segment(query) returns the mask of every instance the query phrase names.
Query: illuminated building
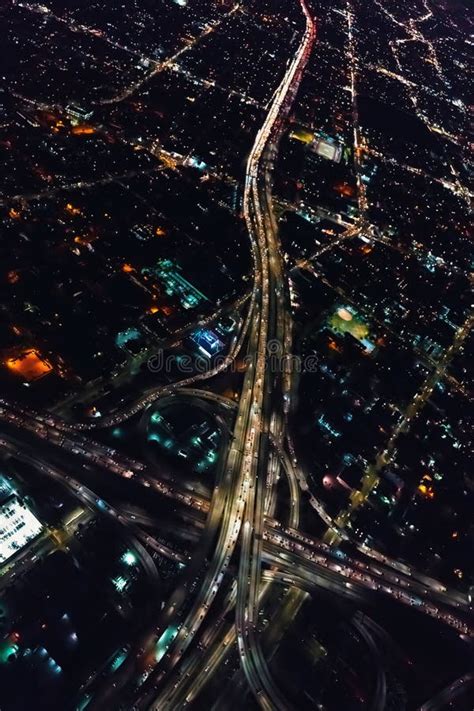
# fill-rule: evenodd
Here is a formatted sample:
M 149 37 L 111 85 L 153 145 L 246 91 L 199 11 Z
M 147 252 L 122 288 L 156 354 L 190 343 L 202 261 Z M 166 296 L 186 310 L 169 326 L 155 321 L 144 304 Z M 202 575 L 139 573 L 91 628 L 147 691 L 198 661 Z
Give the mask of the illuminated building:
M 80 106 L 74 104 L 70 104 L 66 107 L 66 111 L 71 120 L 75 120 L 79 122 L 84 122 L 88 120 L 92 117 L 93 113 L 92 111 L 89 111 Z
M 2 564 L 7 560 L 18 552 L 41 533 L 43 526 L 23 502 L 14 495 L 12 495 L 0 505 L 0 564 Z
M 200 351 L 204 353 L 208 358 L 218 353 L 222 350 L 224 344 L 219 339 L 213 331 L 206 329 L 199 329 L 198 331 L 194 332 L 191 338 L 197 345 Z
M 314 149 L 316 153 L 322 157 L 335 162 L 340 162 L 342 154 L 342 150 L 340 146 L 336 144 L 320 139 L 316 141 Z
M 163 284 L 167 295 L 178 297 L 182 306 L 187 310 L 194 308 L 203 302 L 208 300 L 207 297 L 183 277 L 180 273 L 180 267 L 175 265 L 171 260 L 163 259 L 159 261 L 158 266 L 154 269 L 146 269 L 142 270 L 144 274 L 151 273 L 156 275 Z

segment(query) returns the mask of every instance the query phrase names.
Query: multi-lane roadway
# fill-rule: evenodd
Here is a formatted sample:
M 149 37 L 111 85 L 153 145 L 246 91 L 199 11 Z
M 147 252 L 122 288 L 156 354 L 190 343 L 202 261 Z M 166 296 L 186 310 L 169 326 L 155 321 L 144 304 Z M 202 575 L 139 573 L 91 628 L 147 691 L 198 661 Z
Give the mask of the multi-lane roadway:
M 284 446 L 286 418 L 291 389 L 291 374 L 273 366 L 291 353 L 291 317 L 272 197 L 272 172 L 281 134 L 316 38 L 316 25 L 304 0 L 298 0 L 304 21 L 302 37 L 273 97 L 247 161 L 242 211 L 248 228 L 254 265 L 254 282 L 246 317 L 225 361 L 204 374 L 195 374 L 177 384 L 146 392 L 127 408 L 102 418 L 101 425 L 112 426 L 142 410 L 159 396 L 182 396 L 181 387 L 192 386 L 230 366 L 246 344 L 248 357 L 241 396 L 238 404 L 194 388 L 188 393 L 235 412 L 235 424 L 224 455 L 211 501 L 152 476 L 144 465 L 84 436 L 77 429 L 90 429 L 92 425 L 70 425 L 51 415 L 29 412 L 11 403 L 0 401 L 0 419 L 10 427 L 46 441 L 48 446 L 73 454 L 94 467 L 101 467 L 156 491 L 207 517 L 204 541 L 193 561 L 140 530 L 138 516 L 107 504 L 71 474 L 38 458 L 33 451 L 6 435 L 0 442 L 0 448 L 30 463 L 67 486 L 87 506 L 125 526 L 146 569 L 154 576 L 153 565 L 146 551 L 146 546 L 177 562 L 187 562 L 188 572 L 151 630 L 136 643 L 138 656 L 174 625 L 166 653 L 149 672 L 133 703 L 133 709 L 171 710 L 184 707 L 196 697 L 209 675 L 215 672 L 236 641 L 242 670 L 261 708 L 286 711 L 292 707 L 272 677 L 261 648 L 258 626 L 260 606 L 276 582 L 304 590 L 325 589 L 361 602 L 380 593 L 434 617 L 464 635 L 473 634 L 467 621 L 468 606 L 463 597 L 426 578 L 390 568 L 390 561 L 365 560 L 339 553 L 298 531 L 300 489 L 305 490 L 305 475 L 300 471 L 293 453 Z M 287 476 L 291 498 L 289 524 L 286 528 L 275 521 L 276 483 L 281 469 Z M 377 677 L 374 704 L 385 698 L 385 682 L 381 671 Z M 129 681 L 134 668 L 125 665 L 121 672 L 121 685 Z M 361 631 L 370 647 L 373 643 L 370 633 Z M 235 625 L 229 623 L 228 614 L 235 610 Z M 236 577 L 230 565 L 238 556 Z

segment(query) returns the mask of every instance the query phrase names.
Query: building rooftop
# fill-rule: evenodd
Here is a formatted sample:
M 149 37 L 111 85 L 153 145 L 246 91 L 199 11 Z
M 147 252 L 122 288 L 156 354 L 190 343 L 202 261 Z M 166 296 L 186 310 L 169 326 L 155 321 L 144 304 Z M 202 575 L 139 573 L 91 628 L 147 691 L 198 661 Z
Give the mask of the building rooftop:
M 26 505 L 26 504 L 15 495 L 12 495 L 0 505 L 0 564 L 2 564 L 26 546 L 31 541 L 42 532 L 43 526 Z

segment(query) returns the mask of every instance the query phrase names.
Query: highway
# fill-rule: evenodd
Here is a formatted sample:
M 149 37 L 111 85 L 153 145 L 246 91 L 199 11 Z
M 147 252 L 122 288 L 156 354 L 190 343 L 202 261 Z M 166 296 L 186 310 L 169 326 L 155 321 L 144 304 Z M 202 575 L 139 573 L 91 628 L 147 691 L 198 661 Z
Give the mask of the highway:
M 130 459 L 103 445 L 89 440 L 69 438 L 51 422 L 49 416 L 38 418 L 32 410 L 27 413 L 20 408 L 8 409 L 3 402 L 0 412 L 0 418 L 17 431 L 17 438 L 23 432 L 28 433 L 28 437 L 37 437 L 44 440 L 46 445 L 64 452 L 62 456 L 66 458 L 71 455 L 82 458 L 92 466 L 102 467 L 121 477 L 133 480 L 147 488 L 153 487 L 156 491 L 187 508 L 191 508 L 206 516 L 211 508 L 208 500 L 196 494 L 181 489 L 175 485 L 150 475 L 143 464 Z M 358 561 L 340 552 L 332 551 L 334 555 L 342 556 L 352 564 L 369 568 L 372 574 L 383 578 L 389 582 L 411 588 L 420 594 L 427 594 L 442 604 L 464 608 L 468 606 L 465 596 L 453 590 L 447 591 L 441 583 L 420 573 L 406 565 L 393 560 L 361 544 L 357 549 L 368 562 Z M 286 528 L 266 514 L 265 521 L 265 529 L 276 531 L 275 536 L 285 536 L 296 545 L 301 545 L 322 551 L 330 551 L 329 547 L 301 532 L 290 522 Z M 271 443 L 283 460 L 284 468 L 291 466 L 291 459 L 272 438 Z M 232 401 L 217 396 L 209 398 L 212 401 L 233 409 L 235 405 Z M 227 429 L 219 424 L 221 418 L 216 418 L 224 443 L 227 441 Z M 219 495 L 220 500 L 227 494 L 224 486 Z M 192 397 L 201 397 L 201 391 L 195 391 Z M 137 471 L 128 469 L 133 466 Z M 234 439 L 233 446 L 237 446 Z
M 382 563 L 363 562 L 349 557 L 293 528 L 283 526 L 272 518 L 265 521 L 262 558 L 273 569 L 264 573 L 258 596 L 257 605 L 261 603 L 270 581 L 278 581 L 310 592 L 321 588 L 363 603 L 371 602 L 366 593 L 387 595 L 399 602 L 413 606 L 420 612 L 427 614 L 451 626 L 461 634 L 472 635 L 472 631 L 456 613 L 461 613 L 465 616 L 468 611 L 466 602 L 461 606 L 457 594 L 452 594 L 439 584 L 422 589 L 423 583 Z M 204 653 L 208 650 L 212 663 L 207 673 L 217 669 L 230 649 L 236 637 L 236 628 L 225 619 L 228 612 L 235 606 L 237 598 L 237 583 L 233 582 L 217 617 L 204 633 L 204 641 L 193 656 L 187 658 L 180 675 L 166 695 L 168 702 L 159 708 L 175 708 L 178 698 L 185 705 L 186 698 L 193 699 L 208 676 L 201 676 Z M 103 502 L 98 506 L 97 495 L 71 477 L 69 472 L 62 472 L 39 461 L 36 453 L 29 461 L 47 474 L 61 481 L 86 505 L 108 515 L 125 526 L 136 540 L 155 549 L 153 537 L 138 531 L 138 521 Z M 173 624 L 174 614 L 186 598 L 186 585 L 180 586 L 167 605 L 164 620 L 152 635 L 154 640 L 163 630 L 165 622 Z M 222 512 L 221 490 L 227 489 L 224 481 L 219 477 L 217 504 L 211 530 L 218 526 Z M 27 456 L 25 444 L 13 446 L 8 442 L 8 451 L 19 458 Z M 138 651 L 150 643 L 149 635 L 144 635 L 137 643 Z M 184 641 L 192 632 L 192 638 L 197 633 L 199 625 L 189 631 L 182 625 Z M 210 600 L 203 603 L 210 605 L 217 592 L 212 589 L 208 591 Z M 183 652 L 175 650 L 174 662 L 184 654 L 184 645 Z M 173 557 L 169 550 L 162 548 L 160 552 L 167 557 Z M 59 449 L 55 440 L 48 445 Z M 200 614 L 206 614 L 209 608 L 204 608 Z M 1 441 L 0 446 L 5 446 L 7 442 Z M 190 679 L 196 680 L 189 687 Z M 235 533 L 233 543 L 237 544 Z M 433 600 L 440 604 L 434 606 Z
M 469 672 L 453 682 L 447 687 L 441 691 L 434 697 L 421 705 L 417 711 L 442 711 L 445 709 L 456 709 L 454 705 L 459 698 L 466 696 L 466 702 L 469 703 L 468 698 L 472 698 L 472 690 L 474 686 L 474 673 Z
M 47 529 L 24 550 L 11 559 L 6 561 L 0 568 L 0 592 L 12 583 L 18 578 L 23 576 L 36 565 L 39 560 L 43 559 L 55 551 L 66 546 L 78 528 L 79 524 L 85 524 L 92 518 L 91 511 L 84 509 L 80 509 L 77 513 L 70 521 L 66 522 L 61 530 L 61 534 L 60 538 L 55 535 L 53 531 Z
M 0 411 L 0 418 L 10 427 L 14 427 L 17 452 L 25 451 L 27 447 L 32 448 L 32 438 L 37 437 L 45 441 L 45 448 L 57 449 L 64 462 L 70 461 L 70 456 L 83 457 L 88 466 L 104 468 L 114 474 L 128 479 L 132 478 L 147 489 L 153 487 L 156 491 L 184 507 L 213 520 L 212 535 L 216 534 L 220 520 L 214 509 L 221 511 L 228 494 L 230 478 L 226 465 L 222 464 L 222 473 L 218 474 L 214 507 L 208 500 L 149 474 L 141 463 L 137 463 L 138 472 L 129 471 L 130 461 L 127 457 L 122 463 L 122 456 L 111 452 L 106 446 L 89 441 L 64 439 L 64 433 L 58 432 L 52 424 L 45 424 L 44 418 L 37 421 L 34 414 L 7 410 L 4 406 Z M 375 555 L 373 550 L 361 545 L 358 550 L 363 556 L 357 559 L 334 549 L 298 530 L 292 521 L 286 527 L 269 516 L 265 515 L 262 539 L 271 541 L 282 549 L 304 552 L 309 558 L 313 552 L 333 562 L 333 566 L 340 563 L 371 575 L 378 584 L 410 592 L 446 607 L 466 612 L 469 606 L 465 596 L 454 590 L 448 590 L 439 582 L 403 564 L 393 561 L 382 554 Z M 219 425 L 223 442 L 223 452 L 228 441 L 227 429 Z M 89 492 L 89 499 L 82 502 L 90 505 L 96 495 Z M 77 493 L 83 485 L 75 480 L 73 489 Z M 167 557 L 173 557 L 163 545 L 161 552 Z M 284 467 L 289 466 L 289 456 L 284 456 Z M 283 452 L 272 441 L 271 445 L 283 456 Z M 42 462 L 42 458 L 35 454 L 35 462 Z M 63 471 L 63 477 L 67 483 L 68 471 Z M 233 439 L 232 444 L 235 449 L 236 443 Z M 216 400 L 221 404 L 219 395 Z
M 183 490 L 167 480 L 161 480 L 148 472 L 145 464 L 118 453 L 115 449 L 89 439 L 78 433 L 66 433 L 61 427 L 58 419 L 49 414 L 42 416 L 30 409 L 26 412 L 23 408 L 11 403 L 6 403 L 3 399 L 0 403 L 0 419 L 21 431 L 30 433 L 51 445 L 59 448 L 71 456 L 82 458 L 92 465 L 102 467 L 124 479 L 133 479 L 137 483 L 149 489 L 153 489 L 162 495 L 186 507 L 190 506 L 196 510 L 205 513 L 209 512 L 209 501 L 192 492 Z
M 272 195 L 272 174 L 281 136 L 316 38 L 316 25 L 304 0 L 298 0 L 304 22 L 301 40 L 273 96 L 246 165 L 243 212 L 251 244 L 254 282 L 245 319 L 224 360 L 204 373 L 196 373 L 173 384 L 151 388 L 120 409 L 88 423 L 68 424 L 57 416 L 29 410 L 0 399 L 0 419 L 7 429 L 26 433 L 25 440 L 2 433 L 0 450 L 28 463 L 67 488 L 84 505 L 123 527 L 149 576 L 158 583 L 156 567 L 148 549 L 186 566 L 174 591 L 148 630 L 137 633 L 129 659 L 114 677 L 113 685 L 96 693 L 89 709 L 112 707 L 113 695 L 137 679 L 137 667 L 167 630 L 174 630 L 166 651 L 156 663 L 152 661 L 130 707 L 135 711 L 173 711 L 191 703 L 237 643 L 241 668 L 259 707 L 267 711 L 292 711 L 292 706 L 272 677 L 260 644 L 259 611 L 277 583 L 311 593 L 322 590 L 366 606 L 381 595 L 439 621 L 461 635 L 473 636 L 467 602 L 461 594 L 361 544 L 349 555 L 300 532 L 300 497 L 303 492 L 330 529 L 329 541 L 338 543 L 350 541 L 344 529 L 350 519 L 351 510 L 333 520 L 308 489 L 305 472 L 299 467 L 286 426 L 293 384 L 291 373 L 273 366 L 272 355 L 284 361 L 291 354 L 292 320 Z M 82 431 L 115 426 L 160 399 L 160 405 L 188 397 L 198 398 L 235 414 L 232 434 L 220 424 L 223 445 L 211 501 L 155 476 L 149 466 L 85 436 Z M 140 528 L 154 523 L 152 518 L 108 503 L 80 481 L 80 471 L 72 471 L 63 463 L 69 455 L 78 469 L 85 466 L 105 470 L 153 490 L 205 519 L 203 533 L 192 557 L 172 549 Z M 248 359 L 240 400 L 236 402 L 194 386 L 227 369 L 246 346 Z M 473 323 L 469 320 L 458 332 L 454 343 L 416 397 L 395 435 L 400 434 L 425 402 Z M 290 495 L 289 521 L 286 526 L 275 520 L 278 479 L 282 470 L 286 473 Z M 458 680 L 419 710 L 425 711 L 440 708 L 472 684 L 472 674 Z M 382 665 L 377 662 L 371 709 L 384 708 L 387 682 Z M 367 205 L 361 177 L 360 138 L 355 127 L 354 138 L 360 214 L 364 226 Z M 377 661 L 378 647 L 370 628 L 359 618 L 353 624 Z M 371 483 L 395 450 L 392 439 L 371 474 Z M 351 85 L 354 126 L 358 126 L 355 70 L 352 66 Z M 155 66 L 149 76 L 168 68 L 187 47 L 183 47 L 175 56 Z M 110 101 L 120 101 L 140 87 L 138 82 Z M 352 15 L 349 11 L 349 56 L 353 55 Z M 46 456 L 39 456 L 30 442 L 36 436 Z M 357 229 L 350 225 L 340 240 L 354 235 Z M 60 453 L 51 463 L 46 455 L 55 449 Z M 205 27 L 202 37 L 214 30 L 218 23 Z M 239 561 L 236 576 L 232 564 Z M 235 624 L 228 619 L 235 611 Z
M 242 327 L 237 337 L 233 339 L 228 354 L 219 360 L 216 365 L 203 372 L 198 372 L 176 382 L 151 388 L 135 399 L 132 403 L 124 405 L 122 408 L 100 418 L 93 419 L 87 422 L 78 422 L 73 424 L 62 421 L 61 428 L 71 431 L 82 430 L 93 430 L 99 428 L 105 428 L 117 426 L 138 413 L 161 397 L 188 386 L 208 380 L 229 368 L 235 361 L 241 349 L 246 337 L 248 328 L 252 315 L 256 292 L 255 287 L 251 293 L 248 311 Z M 215 315 L 199 323 L 209 323 L 215 320 Z M 248 300 L 247 294 L 240 300 L 244 302 Z
M 384 585 L 379 583 L 368 574 L 362 573 L 349 567 L 339 567 L 327 560 L 323 556 L 316 558 L 315 554 L 304 555 L 296 552 L 284 553 L 279 550 L 265 547 L 264 557 L 265 561 L 285 574 L 290 581 L 298 581 L 291 584 L 306 583 L 303 588 L 307 590 L 324 588 L 343 596 L 361 602 L 371 602 L 367 592 L 381 593 L 399 602 L 412 607 L 451 627 L 460 635 L 473 636 L 474 630 L 468 623 L 451 611 L 442 609 L 428 600 L 390 585 Z
M 297 88 L 314 39 L 315 28 L 305 4 L 300 2 L 306 21 L 306 29 L 301 43 L 276 92 L 263 126 L 258 133 L 247 164 L 244 198 L 244 215 L 248 226 L 254 263 L 255 281 L 249 312 L 252 321 L 248 325 L 248 351 L 253 357 L 247 368 L 232 441 L 227 458 L 227 471 L 230 484 L 225 503 L 219 537 L 214 555 L 190 611 L 165 655 L 165 663 L 153 674 L 155 690 L 188 649 L 219 589 L 229 564 L 242 528 L 236 611 L 239 646 L 245 659 L 244 668 L 261 703 L 260 676 L 264 675 L 269 709 L 279 694 L 269 679 L 249 617 L 258 607 L 258 594 L 260 582 L 260 559 L 258 537 L 253 536 L 263 525 L 265 486 L 263 475 L 259 476 L 259 470 L 264 471 L 267 459 L 268 431 L 272 418 L 269 394 L 273 384 L 266 368 L 268 339 L 282 333 L 281 344 L 285 343 L 283 330 L 285 319 L 271 300 L 283 283 L 279 251 L 275 236 L 275 224 L 268 197 L 268 181 L 261 176 L 263 154 L 271 138 L 275 140 L 282 125 L 281 120 L 288 110 Z M 167 688 L 154 699 L 153 708 L 173 708 L 170 699 L 175 687 Z M 140 700 L 140 708 L 148 706 L 150 699 L 149 694 Z M 286 702 L 279 700 L 279 706 L 286 706 Z M 261 430 L 265 422 L 267 433 Z
M 273 681 L 262 653 L 257 632 L 262 556 L 262 537 L 266 507 L 269 502 L 265 476 L 270 434 L 277 440 L 282 437 L 284 408 L 285 382 L 284 374 L 271 372 L 267 368 L 267 358 L 275 353 L 283 358 L 287 355 L 290 341 L 287 304 L 284 294 L 285 282 L 271 195 L 271 180 L 269 172 L 284 125 L 283 120 L 288 114 L 299 85 L 314 42 L 316 31 L 315 24 L 304 1 L 299 0 L 305 21 L 305 30 L 299 46 L 274 96 L 264 123 L 257 136 L 247 163 L 243 210 L 251 241 L 255 262 L 256 279 L 260 290 L 254 313 L 250 342 L 256 355 L 251 386 L 252 408 L 245 437 L 245 454 L 242 464 L 242 478 L 250 480 L 242 531 L 237 588 L 236 619 L 237 638 L 241 664 L 254 695 L 262 709 L 290 709 L 291 705 L 281 694 Z
M 152 346 L 130 359 L 125 369 L 117 375 L 86 387 L 83 391 L 68 396 L 52 409 L 55 414 L 66 417 L 72 405 L 78 402 L 92 402 L 102 394 L 104 386 L 113 383 L 114 389 L 132 382 L 134 375 L 145 362 L 152 373 L 159 371 L 160 365 L 156 363 L 158 354 L 176 346 L 180 341 L 197 329 L 214 324 L 221 317 L 229 313 L 239 312 L 250 299 L 253 293 L 247 289 L 241 296 L 231 302 L 219 307 L 210 314 L 196 321 L 189 322 L 167 339 Z M 243 325 L 231 340 L 228 356 L 220 361 L 217 366 L 170 384 L 161 384 L 147 389 L 130 402 L 125 403 L 102 417 L 90 418 L 85 421 L 73 422 L 60 421 L 62 428 L 69 431 L 80 430 L 93 430 L 118 425 L 130 418 L 162 395 L 182 387 L 211 378 L 229 366 L 237 356 L 245 336 L 249 316 L 248 313 Z
M 44 474 L 65 486 L 88 508 L 107 517 L 116 523 L 120 523 L 124 526 L 131 547 L 136 554 L 149 578 L 156 584 L 160 583 L 155 563 L 146 549 L 144 543 L 150 545 L 152 537 L 145 534 L 134 526 L 131 522 L 120 515 L 118 511 L 97 496 L 89 489 L 69 475 L 65 475 L 61 470 L 41 460 L 32 449 L 27 448 L 24 442 L 17 442 L 14 438 L 2 436 L 0 440 L 0 450 L 10 454 L 20 461 L 27 463 L 36 468 Z M 168 556 L 173 552 L 167 547 L 155 542 L 158 551 Z M 178 554 L 174 554 L 175 559 Z

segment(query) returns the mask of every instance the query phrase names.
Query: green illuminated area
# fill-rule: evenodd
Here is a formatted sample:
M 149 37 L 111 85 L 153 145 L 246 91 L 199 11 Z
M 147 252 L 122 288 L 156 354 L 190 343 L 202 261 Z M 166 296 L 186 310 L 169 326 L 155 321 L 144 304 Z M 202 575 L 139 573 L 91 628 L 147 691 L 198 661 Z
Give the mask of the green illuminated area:
M 113 672 L 117 671 L 124 662 L 128 656 L 128 652 L 126 648 L 122 648 L 115 654 L 110 664 L 110 671 Z
M 366 338 L 369 334 L 369 326 L 359 317 L 358 317 L 355 311 L 349 307 L 340 307 L 329 317 L 328 322 L 329 327 L 336 333 L 344 334 L 345 333 L 349 333 L 355 338 L 359 340 Z
M 128 549 L 120 556 L 120 563 L 128 569 L 126 572 L 122 567 L 121 571 L 112 577 L 111 581 L 115 589 L 119 593 L 124 593 L 132 582 L 135 576 L 133 569 L 137 567 L 139 562 L 135 553 Z
M 166 413 L 155 411 L 151 414 L 148 425 L 147 438 L 148 442 L 154 443 L 182 461 L 188 463 L 195 472 L 202 473 L 213 467 L 217 461 L 220 435 L 218 430 L 207 418 L 203 420 L 197 410 L 195 420 L 191 411 L 187 411 L 188 421 L 181 412 L 176 420 L 175 413 L 168 409 Z
M 178 298 L 181 304 L 186 310 L 194 308 L 208 300 L 206 296 L 184 278 L 180 272 L 180 267 L 174 264 L 171 260 L 165 259 L 159 261 L 157 268 L 152 269 L 144 269 L 142 273 L 151 273 L 160 279 L 165 288 L 165 291 L 168 296 L 174 296 Z
M 169 626 L 165 631 L 159 639 L 156 645 L 155 658 L 156 656 L 156 662 L 159 662 L 165 654 L 173 639 L 177 636 L 178 628 L 174 626 Z
M 18 642 L 20 637 L 18 633 L 14 632 L 0 642 L 0 665 L 11 664 L 13 660 L 22 659 L 27 659 L 32 663 L 40 664 L 51 674 L 57 675 L 62 673 L 63 669 L 51 655 L 44 646 L 39 646 L 35 649 L 28 647 L 21 647 Z
M 369 354 L 374 350 L 375 346 L 369 339 L 370 333 L 369 325 L 364 321 L 354 308 L 350 306 L 339 306 L 328 318 L 327 323 L 328 327 L 336 334 L 341 335 L 349 334 L 363 345 Z
M 0 642 L 0 664 L 6 664 L 12 656 L 17 654 L 19 650 L 18 644 L 12 638 L 12 636 L 10 636 Z
M 85 710 L 90 703 L 92 699 L 92 697 L 90 694 L 86 694 L 80 701 L 76 708 L 76 711 L 85 711 Z
M 137 340 L 141 337 L 141 333 L 138 329 L 134 328 L 130 328 L 117 334 L 116 339 L 116 345 L 122 349 L 129 341 Z
M 314 133 L 303 127 L 299 126 L 291 130 L 290 137 L 299 141 L 305 144 L 309 144 L 315 139 Z

